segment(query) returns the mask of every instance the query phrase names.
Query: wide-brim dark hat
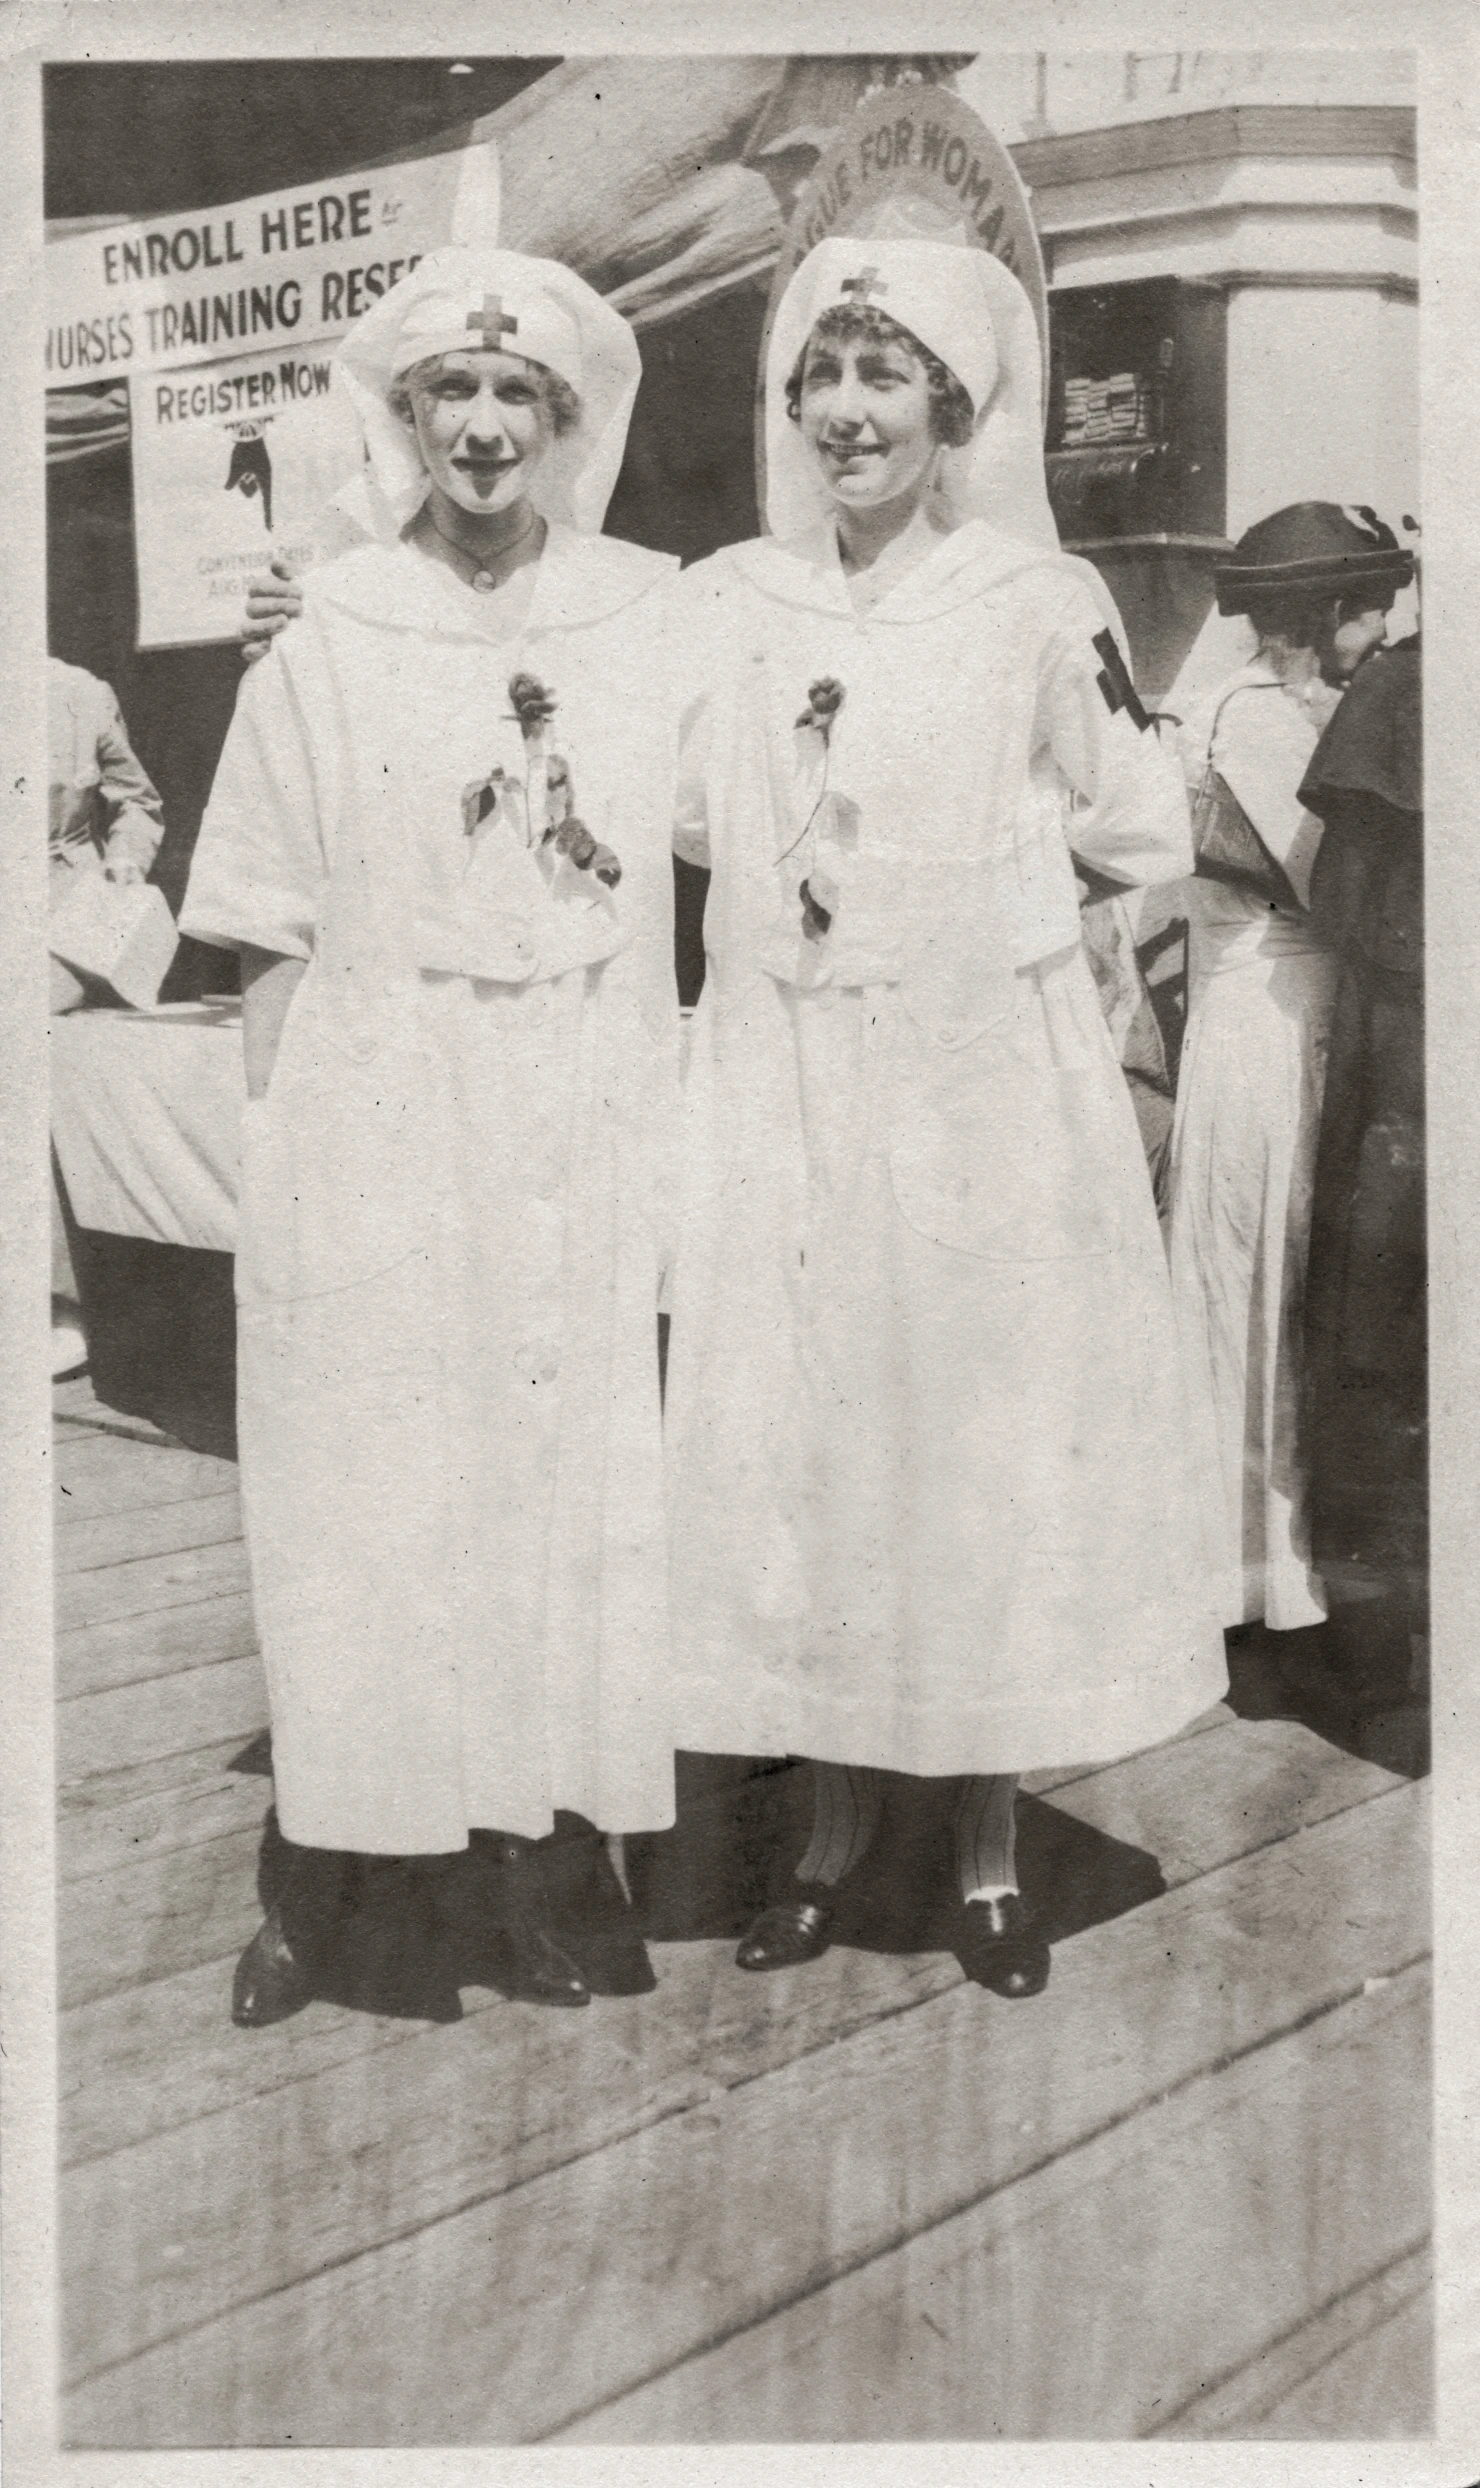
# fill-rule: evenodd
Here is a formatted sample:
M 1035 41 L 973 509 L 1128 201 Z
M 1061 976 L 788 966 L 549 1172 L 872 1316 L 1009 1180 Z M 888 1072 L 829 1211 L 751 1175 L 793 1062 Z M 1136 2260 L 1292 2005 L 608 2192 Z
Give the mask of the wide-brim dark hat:
M 1214 568 L 1214 588 L 1219 611 L 1228 616 L 1247 612 L 1250 604 L 1285 595 L 1329 594 L 1342 599 L 1372 588 L 1388 601 L 1413 577 L 1413 556 L 1371 509 L 1308 501 L 1288 507 L 1253 525 L 1237 542 L 1230 558 Z

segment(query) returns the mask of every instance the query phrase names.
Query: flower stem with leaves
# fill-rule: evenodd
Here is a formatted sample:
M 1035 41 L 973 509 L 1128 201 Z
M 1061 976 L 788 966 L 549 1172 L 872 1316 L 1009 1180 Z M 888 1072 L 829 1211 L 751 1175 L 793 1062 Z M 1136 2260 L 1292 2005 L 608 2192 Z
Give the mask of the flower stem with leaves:
M 512 710 L 519 723 L 528 755 L 527 815 L 530 846 L 552 844 L 580 871 L 591 871 L 603 885 L 614 890 L 622 878 L 622 868 L 615 853 L 596 839 L 575 813 L 573 776 L 566 756 L 550 747 L 547 733 L 558 706 L 554 694 L 531 673 L 519 671 L 510 679 L 508 689 Z

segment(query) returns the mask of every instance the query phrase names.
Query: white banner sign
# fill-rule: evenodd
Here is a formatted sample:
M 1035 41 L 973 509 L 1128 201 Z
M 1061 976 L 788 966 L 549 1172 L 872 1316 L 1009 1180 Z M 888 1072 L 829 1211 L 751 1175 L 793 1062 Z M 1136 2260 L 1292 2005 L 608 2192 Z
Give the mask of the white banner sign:
M 48 320 L 45 360 L 47 386 L 64 387 L 273 347 L 295 348 L 341 332 L 424 253 L 451 240 L 460 179 L 473 151 L 456 151 L 177 217 L 105 227 L 46 244 Z
M 246 581 L 280 550 L 299 568 L 313 559 L 315 525 L 332 493 L 358 470 L 362 454 L 359 428 L 347 398 L 331 376 L 331 346 L 258 354 L 136 379 L 131 386 L 133 484 L 141 649 L 234 638 L 243 618 Z

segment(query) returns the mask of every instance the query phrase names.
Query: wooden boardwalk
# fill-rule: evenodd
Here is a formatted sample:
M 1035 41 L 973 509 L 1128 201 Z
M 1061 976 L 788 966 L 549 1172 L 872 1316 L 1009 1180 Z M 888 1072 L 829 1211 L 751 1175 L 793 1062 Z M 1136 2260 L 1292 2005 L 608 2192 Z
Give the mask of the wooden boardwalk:
M 315 2005 L 276 2031 L 239 2033 L 226 2011 L 232 1957 L 256 1924 L 265 1713 L 232 1468 L 105 1411 L 80 1383 L 57 1391 L 64 2342 L 63 2442 L 79 2448 L 920 2439 L 1423 2436 L 1432 2430 L 1426 1791 L 1287 1720 L 1214 1713 L 1174 1744 L 1099 1770 L 1039 1776 L 1021 1842 L 1057 1934 L 1048 1994 L 1017 2006 L 974 1989 L 923 1921 L 888 1951 L 841 1944 L 810 1969 L 756 1980 L 732 1968 L 735 1899 L 715 1821 L 781 1786 L 688 1772 L 686 1824 L 641 1860 L 658 1990 L 562 2015 L 466 1989 L 462 2022 L 447 2027 Z

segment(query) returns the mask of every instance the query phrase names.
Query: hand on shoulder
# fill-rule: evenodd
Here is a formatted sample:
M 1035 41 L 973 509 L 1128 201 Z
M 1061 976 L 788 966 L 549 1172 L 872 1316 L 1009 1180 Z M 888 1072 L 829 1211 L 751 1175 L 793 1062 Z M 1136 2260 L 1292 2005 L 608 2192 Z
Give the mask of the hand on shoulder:
M 303 587 L 285 559 L 277 554 L 267 572 L 253 573 L 248 582 L 246 616 L 240 629 L 244 662 L 251 665 L 268 652 L 272 639 L 303 612 Z

